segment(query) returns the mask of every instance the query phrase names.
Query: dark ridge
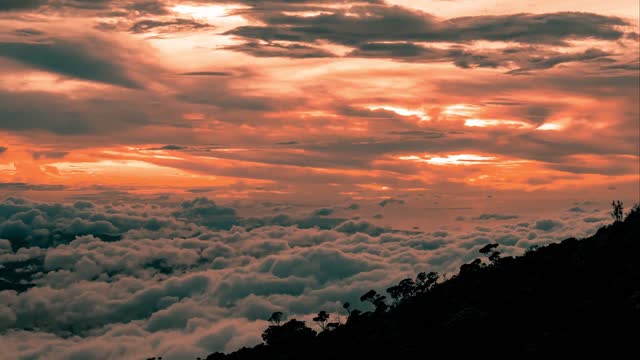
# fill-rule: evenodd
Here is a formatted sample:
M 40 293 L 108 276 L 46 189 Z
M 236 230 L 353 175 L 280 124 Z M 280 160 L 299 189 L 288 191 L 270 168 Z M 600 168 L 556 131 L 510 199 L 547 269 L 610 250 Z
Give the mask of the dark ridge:
M 419 359 L 466 356 L 520 359 L 565 356 L 586 356 L 600 358 L 625 358 L 636 351 L 640 332 L 640 209 L 637 205 L 625 219 L 599 229 L 595 235 L 581 240 L 570 238 L 559 243 L 529 250 L 520 257 L 500 257 L 497 244 L 489 244 L 480 250 L 487 260 L 477 259 L 461 267 L 458 274 L 442 282 L 436 273 L 421 273 L 415 279 L 406 279 L 386 290 L 393 302 L 372 289 L 360 298 L 375 310 L 364 312 L 354 309 L 347 303 L 344 307 L 349 313 L 346 323 L 329 323 L 327 314 L 322 310 L 314 320 L 318 333 L 303 322 L 293 319 L 284 323 L 282 313 L 274 313 L 263 335 L 264 343 L 251 348 L 244 348 L 229 354 L 216 353 L 206 356 L 206 360 L 327 359 Z

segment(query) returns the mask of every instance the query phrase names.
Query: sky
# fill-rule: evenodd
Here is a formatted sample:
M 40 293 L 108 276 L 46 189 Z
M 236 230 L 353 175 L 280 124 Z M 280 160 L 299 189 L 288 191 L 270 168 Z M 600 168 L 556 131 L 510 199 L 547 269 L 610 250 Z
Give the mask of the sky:
M 302 318 L 322 308 L 338 312 L 342 300 L 353 301 L 370 288 L 382 289 L 405 276 L 430 269 L 451 274 L 488 242 L 500 242 L 505 254 L 518 254 L 531 246 L 590 234 L 608 221 L 608 205 L 615 198 L 628 206 L 640 200 L 640 5 L 637 0 L 521 0 L 372 0 L 355 2 L 324 0 L 195 0 L 0 0 L 0 268 L 20 269 L 21 281 L 37 285 L 25 292 L 0 291 L 0 343 L 12 358 L 124 358 L 163 355 L 169 360 L 258 343 L 264 317 L 276 309 Z

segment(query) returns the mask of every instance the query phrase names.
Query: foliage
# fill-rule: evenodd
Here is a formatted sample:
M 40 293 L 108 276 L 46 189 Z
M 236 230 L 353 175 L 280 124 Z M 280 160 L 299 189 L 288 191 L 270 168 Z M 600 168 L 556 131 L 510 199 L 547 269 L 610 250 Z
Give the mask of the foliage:
M 321 310 L 317 315 L 317 316 L 312 319 L 320 328 L 322 332 L 326 329 L 329 319 L 330 315 L 324 310 Z
M 262 337 L 266 344 L 274 346 L 294 344 L 300 345 L 311 341 L 316 335 L 315 331 L 306 326 L 305 322 L 294 319 L 292 319 L 287 322 L 279 326 L 271 325 L 263 332 Z
M 622 221 L 624 216 L 624 209 L 623 204 L 622 202 L 618 200 L 619 201 L 612 201 L 611 206 L 612 206 L 612 210 L 610 214 L 616 223 L 617 222 Z
M 280 326 L 281 320 L 282 322 L 283 313 L 278 311 L 277 312 L 273 312 L 268 321 L 272 326 Z

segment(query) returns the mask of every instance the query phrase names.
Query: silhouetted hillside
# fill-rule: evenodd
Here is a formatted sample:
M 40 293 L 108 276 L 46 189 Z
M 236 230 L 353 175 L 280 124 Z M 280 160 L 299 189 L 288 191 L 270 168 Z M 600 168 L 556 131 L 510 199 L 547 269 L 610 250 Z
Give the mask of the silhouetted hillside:
M 328 323 L 326 314 L 320 312 L 314 321 L 325 330 L 318 334 L 301 321 L 296 320 L 280 323 L 280 314 L 276 313 L 270 320 L 271 324 L 263 335 L 266 344 L 241 349 L 231 354 L 212 353 L 206 360 L 302 359 L 421 359 L 444 356 L 462 356 L 512 358 L 552 356 L 603 355 L 607 358 L 617 358 L 616 354 L 634 353 L 640 337 L 640 211 L 637 206 L 624 220 L 602 228 L 594 236 L 581 240 L 571 239 L 529 251 L 524 256 L 500 258 L 497 245 L 486 245 L 480 252 L 487 257 L 485 261 L 477 260 L 462 266 L 459 274 L 446 281 L 438 281 L 437 273 L 421 274 L 415 279 L 406 279 L 387 290 L 390 299 L 372 290 L 360 299 L 371 304 L 376 310 L 362 313 L 345 304 L 350 313 L 347 324 Z

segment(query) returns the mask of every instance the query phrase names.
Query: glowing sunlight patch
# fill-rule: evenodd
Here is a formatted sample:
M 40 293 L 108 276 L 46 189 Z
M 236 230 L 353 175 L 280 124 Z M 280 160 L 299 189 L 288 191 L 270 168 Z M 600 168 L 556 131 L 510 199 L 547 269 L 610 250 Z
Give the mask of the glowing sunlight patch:
M 471 116 L 475 113 L 477 106 L 468 104 L 456 104 L 445 107 L 442 112 L 444 115 L 453 116 L 457 116 L 466 117 Z
M 556 131 L 564 129 L 566 125 L 565 124 L 555 123 L 545 123 L 536 128 L 536 130 L 551 131 Z
M 385 106 L 368 106 L 367 108 L 372 111 L 379 110 L 383 110 L 390 111 L 402 116 L 414 116 L 418 117 L 422 121 L 428 121 L 432 118 L 420 110 L 414 110 L 403 108 L 396 107 L 392 106 L 388 106 L 384 105 Z
M 414 156 L 400 156 L 399 159 L 419 162 L 423 162 L 434 165 L 477 165 L 490 163 L 497 159 L 496 157 L 471 154 L 456 154 L 452 155 L 446 155 L 446 157 L 425 155 L 424 157 Z
M 331 15 L 334 13 L 327 11 L 284 11 L 281 13 L 287 16 L 308 17 L 316 17 L 322 15 Z
M 475 118 L 471 119 L 466 119 L 464 125 L 468 127 L 485 127 L 502 126 L 506 126 L 520 128 L 531 128 L 532 126 L 525 122 L 514 120 L 485 119 L 480 119 Z

